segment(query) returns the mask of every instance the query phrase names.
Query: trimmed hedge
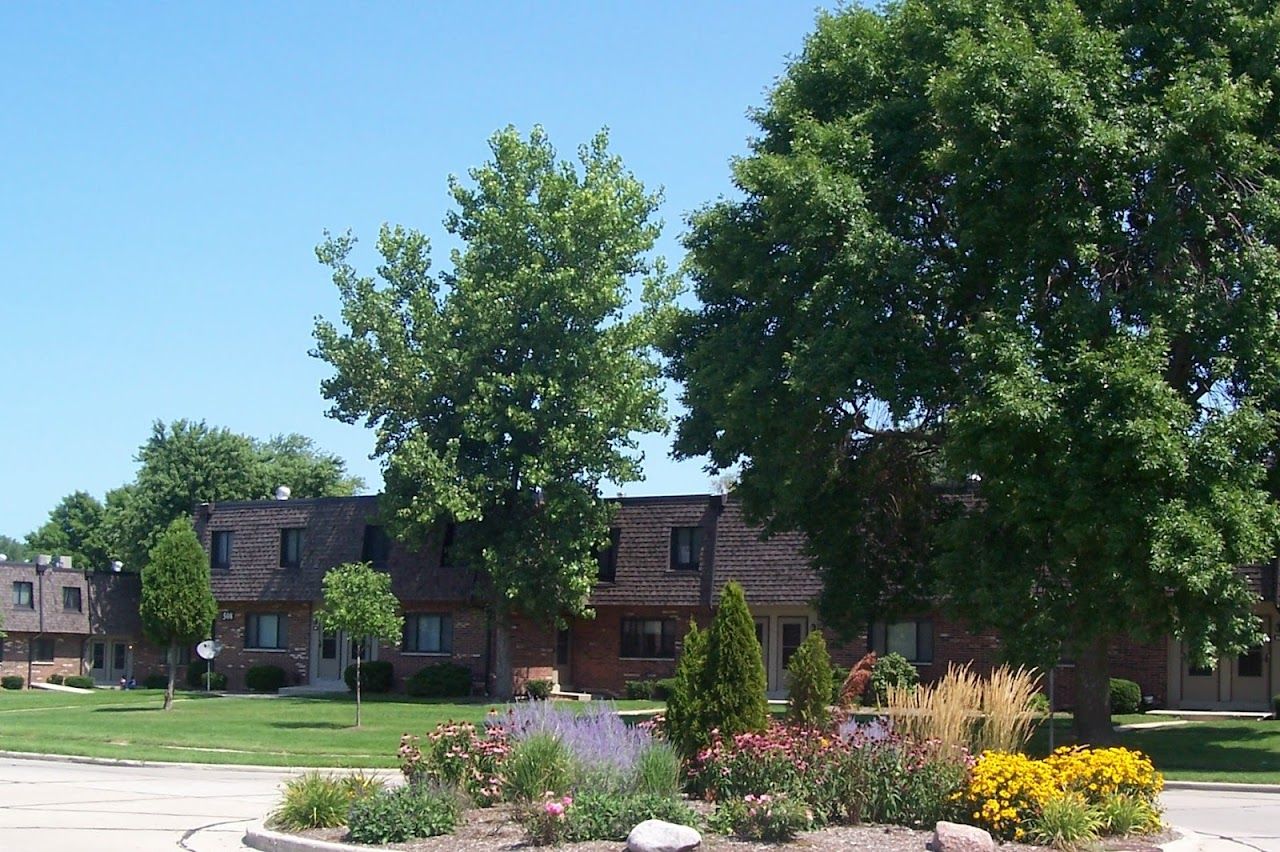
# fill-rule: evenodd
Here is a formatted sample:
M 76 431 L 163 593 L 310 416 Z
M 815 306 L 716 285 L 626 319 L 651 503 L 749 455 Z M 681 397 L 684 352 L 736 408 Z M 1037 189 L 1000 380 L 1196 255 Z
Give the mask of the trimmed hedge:
M 58 685 L 62 685 L 64 682 L 64 675 L 60 674 L 51 674 L 46 680 L 47 683 Z
M 0 676 L 0 688 L 11 690 L 19 690 L 23 688 L 25 681 L 22 676 L 14 675 Z
M 251 666 L 246 672 L 246 685 L 248 689 L 257 692 L 275 692 L 287 684 L 287 676 L 283 668 L 270 664 Z
M 647 700 L 666 701 L 670 696 L 675 683 L 675 678 L 656 679 L 627 681 L 624 686 L 624 695 L 627 700 Z
M 162 673 L 150 673 L 142 680 L 142 687 L 146 689 L 166 689 L 168 685 L 168 676 Z
M 468 697 L 471 693 L 471 670 L 465 666 L 451 662 L 442 662 L 425 667 L 408 679 L 405 686 L 407 694 L 411 696 L 439 698 Z
M 377 661 L 362 661 L 360 667 L 362 693 L 383 693 L 390 692 L 394 684 L 394 670 L 392 664 L 388 661 L 375 660 Z M 354 692 L 356 684 L 355 678 L 356 668 L 355 664 L 350 664 L 344 672 L 344 680 L 349 690 Z
M 73 675 L 64 677 L 63 683 L 65 686 L 83 689 L 94 689 L 96 685 L 92 677 L 80 675 Z
M 528 697 L 532 700 L 546 700 L 550 695 L 553 688 L 553 684 L 551 680 L 543 679 L 534 679 L 527 682 L 525 686 L 525 690 Z
M 1110 703 L 1112 715 L 1133 714 L 1141 712 L 1142 700 L 1140 686 L 1135 682 L 1127 679 L 1113 678 L 1110 682 Z

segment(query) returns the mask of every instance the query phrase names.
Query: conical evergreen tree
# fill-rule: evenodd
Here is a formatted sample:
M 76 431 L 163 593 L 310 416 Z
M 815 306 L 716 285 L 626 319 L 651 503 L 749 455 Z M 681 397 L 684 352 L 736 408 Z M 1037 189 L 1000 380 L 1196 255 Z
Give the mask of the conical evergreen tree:
M 702 699 L 708 709 L 705 718 L 711 727 L 716 728 L 726 737 L 749 731 L 761 731 L 767 726 L 768 716 L 766 677 L 759 643 L 756 637 L 754 623 L 740 585 L 731 581 L 724 588 L 718 610 L 708 632 L 707 660 L 702 679 Z
M 706 713 L 701 693 L 701 686 L 706 666 L 708 632 L 699 629 L 696 623 L 691 621 L 690 628 L 683 641 L 682 649 L 667 702 L 666 729 L 669 741 L 684 756 L 691 758 L 709 741 L 709 729 L 704 722 Z
M 832 695 L 832 668 L 824 637 L 820 630 L 812 630 L 796 651 L 788 664 L 789 718 L 797 724 L 818 728 L 826 728 L 830 723 L 829 707 Z

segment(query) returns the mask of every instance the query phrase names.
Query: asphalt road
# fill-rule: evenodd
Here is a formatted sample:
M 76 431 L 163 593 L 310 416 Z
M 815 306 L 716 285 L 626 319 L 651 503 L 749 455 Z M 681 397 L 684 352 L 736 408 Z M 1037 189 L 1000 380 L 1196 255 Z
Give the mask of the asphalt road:
M 282 783 L 295 771 L 183 765 L 103 765 L 56 760 L 0 758 L 0 850 L 31 852 L 173 852 L 182 848 L 191 852 L 245 852 L 240 840 L 248 823 L 265 815 L 275 806 Z M 1206 835 L 1203 852 L 1280 851 L 1280 794 L 1208 791 L 1168 790 L 1162 797 L 1168 822 Z
M 1280 852 L 1280 793 L 1236 792 L 1191 790 L 1166 790 L 1162 795 L 1166 822 L 1195 831 L 1209 839 L 1200 848 L 1206 852 L 1230 852 L 1242 850 L 1261 850 L 1265 852 Z

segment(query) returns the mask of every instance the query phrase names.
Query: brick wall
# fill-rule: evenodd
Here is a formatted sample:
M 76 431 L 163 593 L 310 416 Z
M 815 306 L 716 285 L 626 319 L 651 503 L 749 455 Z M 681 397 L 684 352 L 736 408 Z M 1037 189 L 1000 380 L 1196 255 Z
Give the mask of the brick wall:
M 59 674 L 65 677 L 84 673 L 82 656 L 85 637 L 80 635 L 59 635 L 46 633 L 44 637 L 54 639 L 54 657 L 52 662 L 32 662 L 30 668 L 30 682 L 45 682 L 50 675 Z M 10 632 L 3 642 L 3 658 L 0 662 L 0 676 L 17 675 L 24 678 L 24 684 L 28 679 L 28 657 L 29 643 L 35 634 Z
M 234 691 L 246 690 L 245 672 L 251 667 L 259 665 L 275 665 L 285 670 L 287 685 L 306 684 L 309 677 L 308 665 L 312 636 L 312 608 L 310 602 L 218 602 L 219 616 L 215 623 L 216 636 L 224 645 L 224 649 L 214 662 L 214 670 L 225 674 L 228 679 L 227 689 Z M 279 650 L 245 649 L 245 636 L 247 616 L 252 613 L 277 613 L 286 615 L 286 647 Z M 223 620 L 222 614 L 226 610 L 234 614 L 230 620 Z
M 483 610 L 476 608 L 455 608 L 457 604 L 420 601 L 403 603 L 403 610 L 406 614 L 417 613 L 449 613 L 452 617 L 452 654 L 426 654 L 406 652 L 394 645 L 380 645 L 377 659 L 391 662 L 394 670 L 396 691 L 404 691 L 406 680 L 422 669 L 441 662 L 453 662 L 467 667 L 471 671 L 473 691 L 483 691 L 486 661 L 486 617 Z

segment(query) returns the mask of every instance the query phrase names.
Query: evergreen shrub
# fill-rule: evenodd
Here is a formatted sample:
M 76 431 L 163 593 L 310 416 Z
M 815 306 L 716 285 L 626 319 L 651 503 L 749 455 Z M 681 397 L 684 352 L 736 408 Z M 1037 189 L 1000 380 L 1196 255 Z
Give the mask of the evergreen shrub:
M 166 689 L 168 684 L 168 676 L 162 673 L 154 672 L 145 677 L 142 682 L 143 689 Z
M 766 691 L 766 680 L 760 645 L 756 637 L 755 626 L 741 586 L 732 580 L 724 587 L 720 603 L 708 632 L 706 659 L 700 685 L 705 697 L 705 717 L 709 729 L 719 729 L 723 736 L 732 736 L 739 733 L 764 730 L 769 719 Z
M 287 678 L 284 669 L 276 665 L 267 664 L 250 667 L 246 672 L 246 685 L 248 689 L 257 692 L 276 692 L 287 683 Z
M 788 718 L 794 723 L 811 728 L 824 729 L 830 725 L 829 705 L 832 689 L 832 676 L 830 659 L 822 632 L 814 629 L 803 641 L 792 656 L 787 666 L 789 697 Z
M 96 685 L 92 677 L 80 675 L 65 676 L 63 682 L 65 686 L 83 689 L 94 689 Z
M 360 665 L 361 685 L 361 693 L 385 693 L 390 692 L 394 684 L 394 670 L 391 662 L 387 661 L 376 660 L 374 661 L 362 661 Z M 356 667 L 354 663 L 347 667 L 344 673 L 344 681 L 350 691 L 354 692 L 356 684 Z
M 1112 715 L 1135 714 L 1141 711 L 1142 704 L 1140 687 L 1135 681 L 1113 677 L 1110 681 L 1110 706 Z
M 405 685 L 406 693 L 411 696 L 441 698 L 466 697 L 471 694 L 471 670 L 465 666 L 451 662 L 441 662 L 422 669 L 407 680 Z

